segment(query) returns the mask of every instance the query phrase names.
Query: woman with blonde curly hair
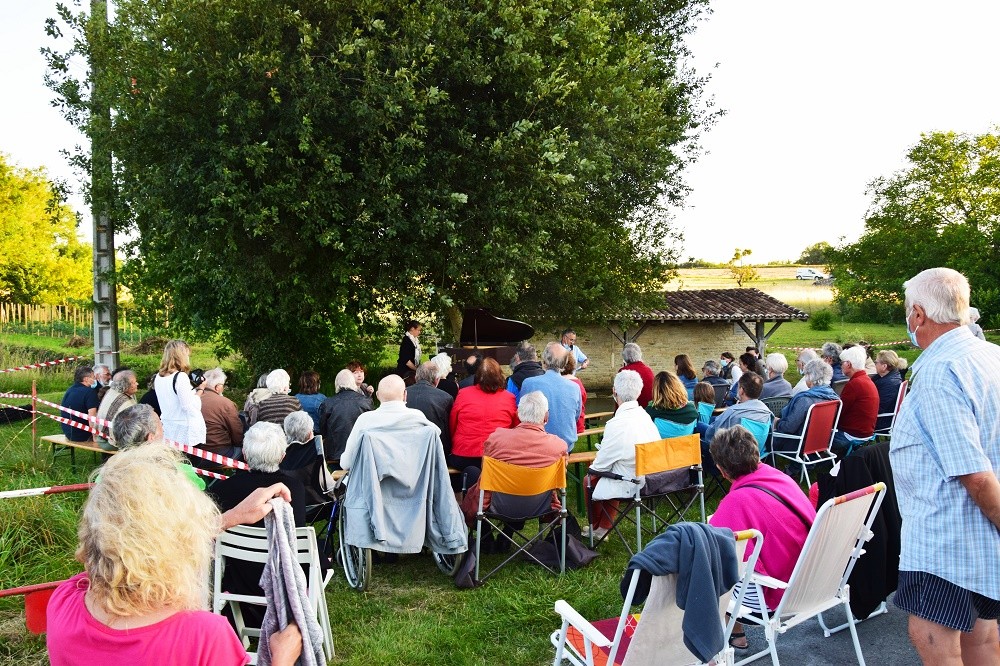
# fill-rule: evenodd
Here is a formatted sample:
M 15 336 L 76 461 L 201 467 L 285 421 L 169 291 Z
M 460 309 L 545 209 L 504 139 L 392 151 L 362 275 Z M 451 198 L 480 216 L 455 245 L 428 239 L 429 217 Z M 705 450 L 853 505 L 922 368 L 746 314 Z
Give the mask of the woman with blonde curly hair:
M 249 662 L 248 655 L 225 618 L 207 611 L 214 538 L 222 526 L 260 515 L 265 511 L 224 519 L 210 499 L 195 488 L 178 469 L 179 453 L 165 445 L 149 444 L 116 454 L 99 471 L 100 475 L 85 504 L 78 529 L 79 543 L 76 556 L 86 569 L 56 588 L 47 608 L 47 646 L 52 666 L 101 663 L 215 665 L 241 665 Z M 273 664 L 293 664 L 301 651 L 302 641 L 298 629 L 292 625 L 271 637 Z M 271 487 L 253 499 L 260 505 L 262 495 L 275 496 L 277 487 Z

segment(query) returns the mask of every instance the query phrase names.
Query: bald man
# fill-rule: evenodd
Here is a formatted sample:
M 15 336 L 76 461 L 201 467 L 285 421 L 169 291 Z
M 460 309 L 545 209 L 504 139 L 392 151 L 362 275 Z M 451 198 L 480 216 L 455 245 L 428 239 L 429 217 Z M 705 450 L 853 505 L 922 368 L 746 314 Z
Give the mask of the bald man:
M 429 425 L 435 428 L 440 435 L 440 429 L 435 425 L 419 410 L 407 407 L 405 403 L 406 387 L 403 379 L 399 375 L 392 374 L 382 378 L 375 393 L 381 405 L 375 410 L 361 414 L 357 419 L 348 438 L 344 452 L 340 460 L 341 469 L 349 470 L 357 454 L 363 434 L 367 430 L 374 429 L 391 428 L 395 430 L 418 429 Z

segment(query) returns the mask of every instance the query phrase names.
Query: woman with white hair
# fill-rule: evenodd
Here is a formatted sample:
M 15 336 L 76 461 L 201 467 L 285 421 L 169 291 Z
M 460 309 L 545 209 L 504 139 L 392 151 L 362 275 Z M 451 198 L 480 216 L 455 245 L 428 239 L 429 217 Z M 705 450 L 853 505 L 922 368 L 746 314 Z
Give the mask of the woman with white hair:
M 429 359 L 438 367 L 438 383 L 437 388 L 446 392 L 454 399 L 457 395 L 459 390 L 459 386 L 456 378 L 456 374 L 453 370 L 451 357 L 446 352 L 442 352 Z
M 295 411 L 286 416 L 283 423 L 283 428 L 287 444 L 284 460 L 280 464 L 280 468 L 287 471 L 296 470 L 310 465 L 316 461 L 317 455 L 311 417 L 306 411 Z
M 243 445 L 243 456 L 250 470 L 237 472 L 227 479 L 216 482 L 208 491 L 223 512 L 238 505 L 257 489 L 279 483 L 286 484 L 291 494 L 291 504 L 296 527 L 305 526 L 305 489 L 301 481 L 279 468 L 285 455 L 286 439 L 282 428 L 272 423 L 258 422 L 249 428 L 245 435 Z M 263 595 L 259 582 L 263 569 L 263 564 L 233 561 L 226 565 L 222 582 L 224 589 L 238 594 Z M 263 608 L 247 604 L 241 607 L 247 626 L 259 627 L 263 617 Z M 253 526 L 264 527 L 263 520 Z M 310 422 L 308 415 L 302 412 Z
M 47 606 L 47 649 L 52 666 L 69 666 L 79 664 L 184 664 L 192 666 L 241 666 L 249 661 L 245 648 L 223 618 L 208 611 L 210 571 L 215 538 L 222 526 L 238 524 L 225 518 L 206 495 L 193 487 L 178 467 L 181 454 L 164 444 L 149 444 L 116 454 L 100 470 L 100 480 L 90 491 L 80 519 L 76 556 L 86 570 L 57 587 Z M 293 624 L 270 637 L 272 665 L 293 665 L 301 652 L 302 637 Z
M 792 393 L 792 385 L 783 377 L 788 368 L 788 362 L 784 355 L 780 353 L 772 353 L 767 355 L 765 365 L 768 376 L 764 383 L 760 399 L 783 397 L 790 397 Z
M 340 469 L 340 459 L 345 449 L 348 438 L 356 420 L 360 415 L 373 409 L 372 400 L 363 393 L 355 380 L 354 373 L 349 369 L 342 369 L 335 378 L 335 394 L 327 398 L 320 407 L 320 430 L 323 438 L 324 456 L 332 469 Z
M 977 307 L 968 307 L 969 322 L 968 327 L 974 336 L 986 342 L 986 338 L 982 327 L 977 323 L 981 316 Z
M 634 371 L 622 370 L 614 378 L 613 397 L 617 405 L 616 415 L 606 423 L 604 435 L 594 462 L 590 466 L 591 500 L 589 504 L 590 525 L 584 530 L 584 537 L 593 534 L 595 541 L 604 538 L 617 515 L 618 499 L 631 496 L 634 491 L 634 484 L 630 481 L 601 477 L 599 472 L 610 472 L 630 479 L 635 477 L 635 444 L 660 440 L 660 435 L 651 418 L 637 401 L 643 387 L 642 377 Z
M 292 412 L 302 410 L 302 405 L 294 396 L 290 395 L 290 375 L 284 370 L 279 368 L 269 373 L 266 382 L 266 387 L 272 393 L 269 397 L 260 402 L 257 417 L 257 421 L 272 423 L 281 426 L 285 417 Z

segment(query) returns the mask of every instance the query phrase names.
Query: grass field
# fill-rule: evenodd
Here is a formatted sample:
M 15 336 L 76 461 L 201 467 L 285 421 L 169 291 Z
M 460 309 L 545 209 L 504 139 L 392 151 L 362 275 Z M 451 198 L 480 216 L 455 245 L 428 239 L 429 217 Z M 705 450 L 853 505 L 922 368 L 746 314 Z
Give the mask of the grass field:
M 744 287 L 758 289 L 788 304 L 811 313 L 819 309 L 829 307 L 832 301 L 832 287 L 824 285 L 816 285 L 812 281 L 795 279 L 796 266 L 784 266 L 780 267 L 764 267 L 756 268 L 761 278 L 744 284 Z M 680 269 L 678 278 L 667 284 L 667 290 L 722 289 L 737 288 L 736 283 L 728 269 Z

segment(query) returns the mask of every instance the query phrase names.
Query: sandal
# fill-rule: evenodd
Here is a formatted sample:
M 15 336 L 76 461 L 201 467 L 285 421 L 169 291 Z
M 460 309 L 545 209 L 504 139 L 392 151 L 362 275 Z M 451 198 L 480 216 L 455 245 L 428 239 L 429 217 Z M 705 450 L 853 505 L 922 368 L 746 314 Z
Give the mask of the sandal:
M 749 648 L 749 645 L 744 631 L 739 632 L 733 632 L 730 636 L 729 641 L 729 645 L 733 648 L 739 650 L 745 650 Z M 743 644 L 738 646 L 734 641 L 742 639 Z

